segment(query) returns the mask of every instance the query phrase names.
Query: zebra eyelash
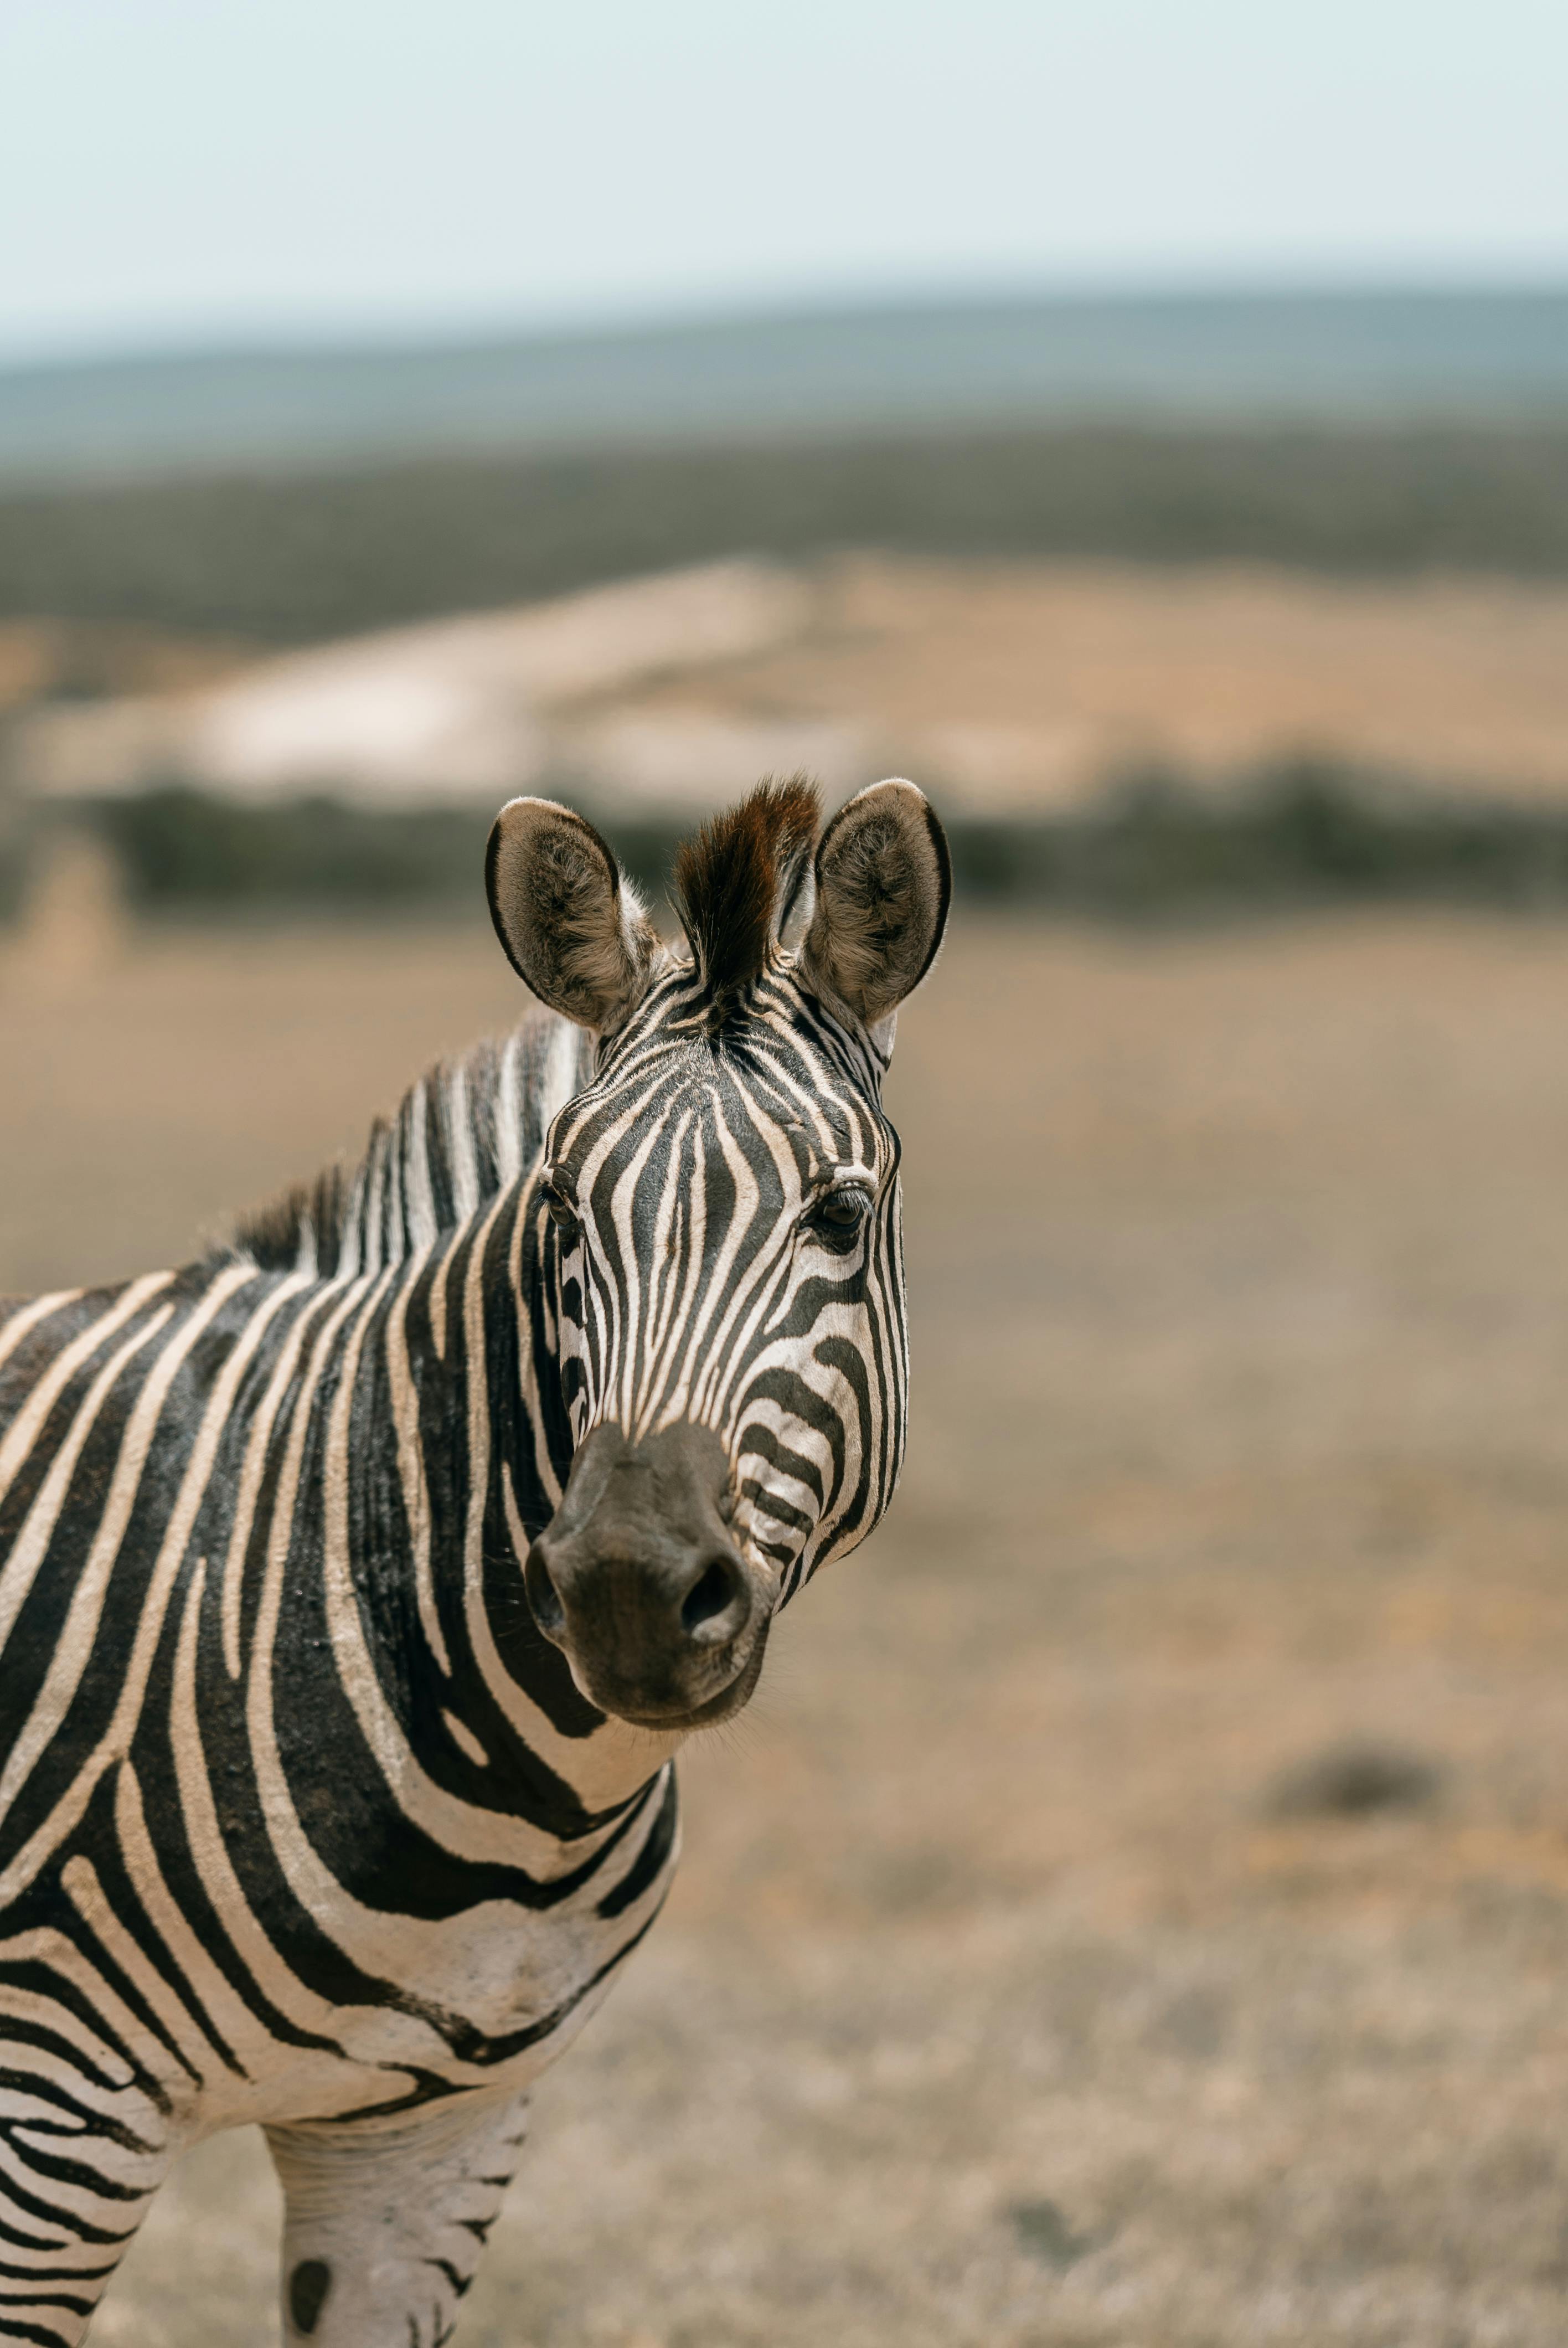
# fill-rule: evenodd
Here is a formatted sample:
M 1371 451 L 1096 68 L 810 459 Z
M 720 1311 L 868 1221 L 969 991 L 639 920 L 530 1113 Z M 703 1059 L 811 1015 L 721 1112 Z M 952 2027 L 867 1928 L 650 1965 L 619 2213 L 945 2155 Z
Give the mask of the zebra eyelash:
M 806 1180 L 804 1210 L 808 1213 L 835 1196 L 852 1193 L 861 1195 L 874 1208 L 886 1186 L 886 1173 L 874 1166 L 863 1163 L 823 1164 L 820 1159 Z
M 881 1179 L 878 1169 L 874 1165 L 856 1161 L 824 1166 L 816 1175 L 813 1188 L 822 1191 L 845 1188 L 856 1188 L 874 1197 L 880 1188 Z
M 815 1243 L 835 1252 L 847 1253 L 859 1246 L 875 1216 L 876 1203 L 873 1189 L 866 1181 L 839 1179 L 810 1197 L 800 1217 L 800 1226 Z

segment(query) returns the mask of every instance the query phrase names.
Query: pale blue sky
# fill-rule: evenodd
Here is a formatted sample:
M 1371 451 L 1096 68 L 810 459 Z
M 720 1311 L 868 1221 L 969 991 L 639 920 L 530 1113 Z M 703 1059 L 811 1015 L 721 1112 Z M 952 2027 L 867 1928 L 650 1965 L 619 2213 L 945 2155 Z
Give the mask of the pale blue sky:
M 0 0 L 0 356 L 291 335 L 442 332 L 967 287 L 1568 277 L 1568 3 L 1548 0 L 779 0 L 766 8 L 738 0 Z

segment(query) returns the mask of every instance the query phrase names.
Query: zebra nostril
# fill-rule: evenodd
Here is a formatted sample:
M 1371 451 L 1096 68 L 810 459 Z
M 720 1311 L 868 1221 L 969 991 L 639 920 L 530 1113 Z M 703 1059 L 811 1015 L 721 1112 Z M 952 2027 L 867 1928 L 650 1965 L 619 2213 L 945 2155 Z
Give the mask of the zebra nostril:
M 561 1600 L 537 1543 L 528 1554 L 524 1571 L 525 1591 L 537 1625 L 547 1637 L 556 1638 L 564 1628 L 565 1613 Z
M 715 1556 L 687 1593 L 681 1609 L 682 1623 L 689 1634 L 712 1636 L 723 1627 L 718 1620 L 731 1610 L 742 1589 L 741 1580 L 733 1562 Z

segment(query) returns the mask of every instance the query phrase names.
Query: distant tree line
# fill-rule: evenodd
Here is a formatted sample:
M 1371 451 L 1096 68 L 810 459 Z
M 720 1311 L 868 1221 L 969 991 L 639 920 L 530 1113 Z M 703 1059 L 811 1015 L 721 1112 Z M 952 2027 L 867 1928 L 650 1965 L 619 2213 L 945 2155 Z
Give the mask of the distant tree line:
M 1396 573 L 1439 566 L 1568 576 L 1568 429 L 1475 427 L 1319 430 L 1061 428 L 524 458 L 466 458 L 322 471 L 9 491 L 0 496 L 0 615 L 124 621 L 285 644 L 554 593 L 616 577 L 744 551 L 799 558 L 848 546 L 968 556 L 1102 556 L 1172 562 L 1216 558 L 1266 560 L 1342 573 Z
M 1184 921 L 1330 903 L 1423 902 L 1560 913 L 1568 910 L 1568 807 L 1445 793 L 1323 762 L 1293 761 L 1265 767 L 1220 793 L 1173 772 L 1129 773 L 1081 808 L 999 820 L 946 811 L 959 901 L 1132 922 Z M 132 904 L 151 916 L 421 911 L 478 918 L 487 810 L 370 812 L 321 798 L 267 807 L 244 806 L 174 785 L 75 811 L 112 845 Z M 633 818 L 621 809 L 610 819 L 619 853 L 659 901 L 683 825 Z M 0 841 L 0 911 L 22 897 L 26 848 L 42 846 L 40 817 L 31 840 Z

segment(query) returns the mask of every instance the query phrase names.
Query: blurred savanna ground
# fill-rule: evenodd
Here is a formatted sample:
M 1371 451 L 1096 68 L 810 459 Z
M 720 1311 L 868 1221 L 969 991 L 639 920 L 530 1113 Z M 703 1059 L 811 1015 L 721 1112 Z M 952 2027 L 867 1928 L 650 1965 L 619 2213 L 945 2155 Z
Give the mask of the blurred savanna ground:
M 752 1713 L 690 1756 L 686 1860 L 666 1918 L 604 2013 L 538 2096 L 536 2136 L 466 2317 L 475 2343 L 1542 2343 L 1561 2339 L 1568 2282 L 1568 1718 L 1562 1521 L 1568 1493 L 1568 933 L 1556 924 L 1411 911 L 1146 931 L 1039 923 L 961 906 L 949 951 L 903 1018 L 889 1103 L 904 1135 L 916 1381 L 910 1468 L 890 1520 L 786 1617 Z M 0 1280 L 106 1277 L 183 1253 L 236 1205 L 343 1146 L 426 1058 L 511 1015 L 514 983 L 477 923 L 112 931 L 80 889 L 52 957 L 15 951 L 0 981 Z M 94 2331 L 109 2344 L 270 2339 L 277 2200 L 258 2140 L 241 2136 L 189 2159 L 161 2199 Z

